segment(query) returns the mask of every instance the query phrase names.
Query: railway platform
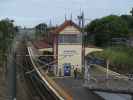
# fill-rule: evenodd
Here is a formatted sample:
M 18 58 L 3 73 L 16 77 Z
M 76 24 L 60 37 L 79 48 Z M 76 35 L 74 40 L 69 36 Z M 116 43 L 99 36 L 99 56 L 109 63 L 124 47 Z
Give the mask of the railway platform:
M 72 77 L 68 77 L 64 78 L 65 77 L 61 78 L 54 78 L 54 80 L 58 85 L 64 89 L 72 96 L 72 100 L 102 100 L 104 99 L 94 93 L 88 89 L 89 88 L 84 87 L 83 80 L 81 79 L 76 79 L 76 80 Z

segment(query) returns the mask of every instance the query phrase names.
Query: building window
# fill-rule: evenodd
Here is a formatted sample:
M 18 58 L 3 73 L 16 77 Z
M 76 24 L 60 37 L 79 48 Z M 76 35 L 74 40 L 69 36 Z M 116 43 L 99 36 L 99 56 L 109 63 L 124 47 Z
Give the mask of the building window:
M 60 44 L 64 44 L 68 43 L 73 44 L 81 44 L 82 41 L 80 40 L 82 40 L 81 35 L 60 35 L 58 39 L 58 43 Z

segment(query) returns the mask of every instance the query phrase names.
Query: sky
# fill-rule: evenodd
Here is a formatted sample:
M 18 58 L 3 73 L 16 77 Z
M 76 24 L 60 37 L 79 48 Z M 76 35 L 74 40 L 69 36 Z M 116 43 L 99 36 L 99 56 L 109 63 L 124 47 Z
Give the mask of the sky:
M 133 0 L 0 0 L 0 19 L 8 18 L 11 19 L 15 20 L 15 24 L 21 26 L 29 27 L 33 27 L 40 23 L 44 22 L 48 24 L 49 26 L 50 21 L 51 21 L 53 25 L 60 24 L 65 20 L 65 16 L 66 14 L 67 19 L 71 19 L 71 13 L 73 17 L 72 17 L 74 21 L 77 21 L 77 16 L 81 13 L 79 12 L 84 11 L 86 20 L 86 24 L 87 23 L 97 18 L 101 18 L 101 17 L 113 14 L 119 15 L 124 14 L 129 14 L 129 12 L 133 6 Z

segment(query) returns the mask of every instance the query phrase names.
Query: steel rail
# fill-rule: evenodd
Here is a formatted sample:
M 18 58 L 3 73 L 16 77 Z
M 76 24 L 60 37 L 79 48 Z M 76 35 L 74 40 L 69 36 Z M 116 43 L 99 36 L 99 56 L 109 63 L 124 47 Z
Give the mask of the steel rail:
M 32 64 L 38 75 L 45 84 L 43 84 L 44 86 L 49 89 L 49 93 L 52 92 L 51 96 L 52 95 L 55 95 L 56 99 L 55 97 L 55 100 L 65 100 L 64 97 L 63 97 L 51 86 L 41 73 L 37 67 L 34 61 L 33 60 L 32 55 L 33 57 L 32 52 L 32 51 L 30 47 L 27 47 L 28 52 L 30 56 L 29 56 Z M 47 86 L 48 87 L 46 87 L 46 86 Z

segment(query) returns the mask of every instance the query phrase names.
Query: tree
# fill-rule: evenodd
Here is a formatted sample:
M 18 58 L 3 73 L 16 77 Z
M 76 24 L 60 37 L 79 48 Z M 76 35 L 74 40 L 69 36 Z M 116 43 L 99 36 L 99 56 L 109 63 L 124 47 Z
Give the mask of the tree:
M 133 17 L 133 7 L 132 10 L 130 12 Z
M 5 19 L 3 20 L 1 20 L 0 23 L 0 28 L 1 34 L 0 32 L 2 40 L 1 38 L 0 42 L 0 46 L 1 44 L 2 48 L 0 48 L 4 50 L 2 51 L 6 51 L 6 50 L 14 37 L 16 34 L 16 30 L 17 32 L 16 28 L 13 23 L 13 20 Z
M 107 16 L 100 19 L 97 19 L 93 21 L 89 24 L 86 26 L 85 31 L 90 34 L 95 34 L 94 40 L 95 38 L 95 44 L 99 46 L 109 44 L 112 38 L 120 37 L 124 37 L 128 36 L 128 28 L 127 24 L 121 17 L 114 15 L 109 15 L 111 16 Z M 89 40 L 89 35 L 87 35 L 88 37 Z
M 36 34 L 35 32 L 36 37 L 40 36 L 44 36 L 42 35 L 47 36 L 47 33 L 48 29 L 47 24 L 43 23 L 38 24 L 36 27 L 35 25 Z
M 132 33 L 133 36 L 133 16 L 129 15 L 122 15 L 121 18 L 127 23 L 128 27 L 129 33 Z
M 9 50 L 11 43 L 12 45 L 12 41 L 15 36 L 17 32 L 17 28 L 15 27 L 13 23 L 14 21 L 7 18 L 7 19 L 0 20 L 0 62 L 1 60 L 0 65 L 2 65 L 0 66 L 5 65 L 7 56 L 6 55 L 8 52 L 8 48 Z

